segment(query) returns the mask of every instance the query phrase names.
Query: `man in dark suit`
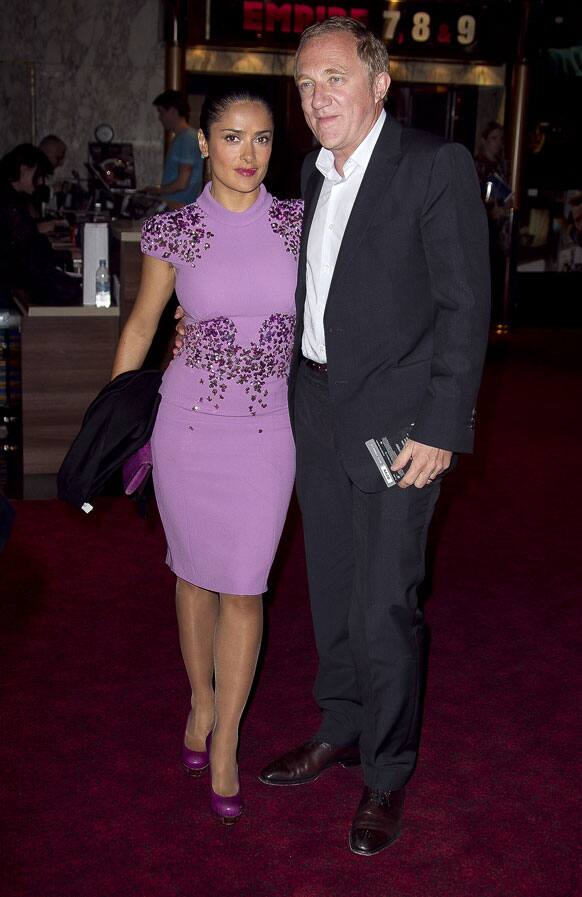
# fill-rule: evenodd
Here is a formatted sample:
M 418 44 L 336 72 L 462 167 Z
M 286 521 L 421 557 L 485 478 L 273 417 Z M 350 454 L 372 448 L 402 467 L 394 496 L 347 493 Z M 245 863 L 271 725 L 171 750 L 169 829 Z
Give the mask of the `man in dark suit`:
M 487 226 L 471 155 L 461 146 L 401 126 L 383 111 L 390 80 L 387 53 L 383 43 L 355 20 L 335 17 L 306 30 L 298 48 L 295 76 L 306 120 L 323 148 L 306 159 L 303 170 L 305 209 L 297 292 L 297 330 L 289 384 L 290 406 L 297 444 L 297 487 L 303 518 L 311 602 L 319 663 L 314 695 L 322 711 L 321 725 L 313 738 L 271 763 L 260 776 L 270 786 L 308 783 L 334 764 L 363 765 L 365 788 L 350 829 L 350 847 L 356 854 L 371 855 L 385 849 L 400 834 L 405 783 L 412 773 L 417 756 L 423 625 L 416 592 L 423 578 L 426 535 L 440 487 L 439 478 L 450 465 L 452 453 L 472 451 L 476 399 L 486 345 L 489 317 Z M 392 469 L 407 470 L 397 487 L 387 488 L 365 444 L 372 438 L 401 439 L 410 434 Z

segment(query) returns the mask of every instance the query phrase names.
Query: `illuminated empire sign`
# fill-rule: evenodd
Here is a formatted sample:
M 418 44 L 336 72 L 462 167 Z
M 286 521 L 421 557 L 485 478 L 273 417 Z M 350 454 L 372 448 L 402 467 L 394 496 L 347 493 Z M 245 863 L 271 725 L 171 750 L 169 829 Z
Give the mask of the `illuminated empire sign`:
M 272 33 L 278 31 L 284 34 L 292 33 L 298 35 L 310 25 L 333 16 L 350 16 L 368 25 L 369 11 L 367 6 L 336 5 L 308 4 L 300 2 L 295 3 L 287 2 L 283 3 L 267 2 L 263 0 L 243 0 L 243 32 Z
M 382 38 L 392 55 L 411 56 L 437 59 L 502 60 L 513 35 L 510 0 L 386 0 L 336 0 L 332 4 L 314 0 L 208 0 L 207 4 L 198 0 L 190 0 L 189 23 L 190 45 L 236 46 L 243 47 L 294 49 L 303 30 L 314 23 L 335 16 L 350 16 L 361 21 Z

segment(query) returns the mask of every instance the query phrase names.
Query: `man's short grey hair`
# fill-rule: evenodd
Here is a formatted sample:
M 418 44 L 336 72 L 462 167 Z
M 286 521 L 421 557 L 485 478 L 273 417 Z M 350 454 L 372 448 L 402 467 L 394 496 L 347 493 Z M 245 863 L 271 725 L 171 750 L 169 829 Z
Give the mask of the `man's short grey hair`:
M 361 22 L 351 17 L 335 16 L 310 26 L 304 30 L 301 36 L 295 58 L 294 75 L 296 80 L 298 73 L 298 60 L 301 52 L 307 42 L 315 38 L 334 33 L 344 33 L 352 35 L 356 41 L 357 55 L 367 68 L 371 85 L 378 74 L 389 72 L 389 57 L 386 45 Z

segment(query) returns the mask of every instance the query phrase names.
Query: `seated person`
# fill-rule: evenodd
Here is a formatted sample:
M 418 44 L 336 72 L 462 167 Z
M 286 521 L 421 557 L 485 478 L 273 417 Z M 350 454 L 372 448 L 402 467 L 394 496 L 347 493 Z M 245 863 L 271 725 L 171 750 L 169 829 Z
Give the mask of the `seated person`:
M 50 176 L 54 175 L 55 171 L 63 165 L 66 155 L 67 147 L 63 140 L 56 135 L 48 134 L 40 141 L 38 148 L 46 157 L 50 167 L 48 182 L 41 185 L 35 192 L 33 198 L 34 209 L 38 218 L 43 218 L 42 211 L 47 204 L 54 209 L 56 206 L 52 205 L 51 200 L 57 187 L 60 189 L 60 185 L 55 185 Z M 40 233 L 51 234 L 62 222 L 54 219 L 41 220 L 36 223 Z
M 19 288 L 26 291 L 34 303 L 47 304 L 73 304 L 81 300 L 81 285 L 62 271 L 63 259 L 62 254 L 54 251 L 47 237 L 40 233 L 32 213 L 32 197 L 34 192 L 44 181 L 45 176 L 51 171 L 45 155 L 31 144 L 21 144 L 0 159 L 0 284 L 5 288 Z
M 169 206 L 176 207 L 193 203 L 201 192 L 202 184 L 203 161 L 200 152 L 196 130 L 189 125 L 190 108 L 186 95 L 176 90 L 167 90 L 155 98 L 153 102 L 164 130 L 175 133 L 165 158 L 161 187 L 145 187 L 143 192 L 154 193 L 160 196 Z

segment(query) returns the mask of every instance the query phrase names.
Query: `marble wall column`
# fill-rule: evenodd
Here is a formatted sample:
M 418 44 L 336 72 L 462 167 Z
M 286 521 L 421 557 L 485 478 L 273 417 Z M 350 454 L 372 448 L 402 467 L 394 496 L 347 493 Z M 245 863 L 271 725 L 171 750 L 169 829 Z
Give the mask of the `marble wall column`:
M 58 176 L 69 177 L 74 169 L 84 176 L 88 142 L 93 140 L 96 125 L 105 121 L 113 127 L 116 141 L 131 142 L 134 146 L 138 184 L 159 183 L 163 157 L 163 133 L 151 100 L 164 89 L 164 47 L 161 23 L 162 11 L 160 0 L 21 0 L 12 7 L 9 20 L 5 18 L 0 37 L 0 106 L 2 118 L 0 133 L 0 156 L 20 142 L 40 139 L 47 133 L 56 133 L 68 145 L 68 156 Z M 34 80 L 34 98 L 30 82 Z

